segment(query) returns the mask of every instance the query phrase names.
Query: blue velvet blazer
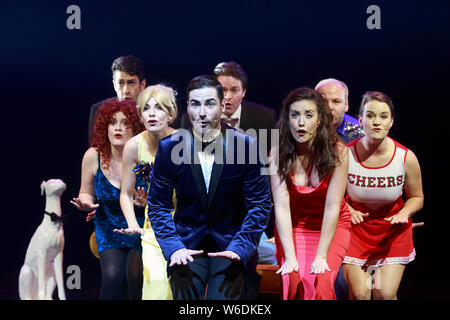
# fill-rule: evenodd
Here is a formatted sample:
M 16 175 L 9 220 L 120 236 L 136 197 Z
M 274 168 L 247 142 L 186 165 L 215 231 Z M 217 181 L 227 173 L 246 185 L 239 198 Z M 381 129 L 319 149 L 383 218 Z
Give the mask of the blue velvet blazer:
M 261 235 L 267 225 L 272 205 L 269 180 L 267 175 L 261 174 L 263 166 L 258 155 L 256 140 L 222 124 L 222 138 L 218 139 L 215 148 L 215 160 L 210 178 L 209 192 L 207 192 L 200 163 L 197 154 L 194 150 L 194 139 L 191 131 L 182 130 L 160 140 L 152 172 L 148 200 L 148 213 L 151 224 L 166 260 L 170 260 L 171 254 L 182 248 L 195 249 L 203 238 L 209 234 L 222 250 L 229 250 L 238 254 L 244 264 L 256 249 Z M 172 199 L 174 188 L 176 192 L 176 211 L 172 219 L 173 204 Z

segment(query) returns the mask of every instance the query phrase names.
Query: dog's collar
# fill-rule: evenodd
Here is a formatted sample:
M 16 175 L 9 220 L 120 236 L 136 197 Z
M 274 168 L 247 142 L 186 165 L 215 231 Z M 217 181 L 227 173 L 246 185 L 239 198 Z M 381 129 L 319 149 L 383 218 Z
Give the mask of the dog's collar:
M 50 213 L 46 211 L 45 210 L 45 214 L 49 215 L 51 219 L 52 222 L 58 222 L 63 224 L 67 223 L 67 216 L 64 215 L 60 216 L 59 216 L 53 212 L 51 213 Z

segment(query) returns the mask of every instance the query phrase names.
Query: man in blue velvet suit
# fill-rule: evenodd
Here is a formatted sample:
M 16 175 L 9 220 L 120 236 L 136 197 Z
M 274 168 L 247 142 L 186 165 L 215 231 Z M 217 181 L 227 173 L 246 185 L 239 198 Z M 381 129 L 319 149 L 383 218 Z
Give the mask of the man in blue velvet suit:
M 238 63 L 234 61 L 225 61 L 217 64 L 213 70 L 213 75 L 222 85 L 224 92 L 223 107 L 221 116 L 221 120 L 233 128 L 240 129 L 247 134 L 255 136 L 263 142 L 266 146 L 265 150 L 268 154 L 271 148 L 271 130 L 275 128 L 277 115 L 275 110 L 257 103 L 244 99 L 247 92 L 249 81 L 247 74 L 243 67 Z M 275 256 L 275 245 L 267 242 L 263 239 L 272 238 L 274 235 L 274 214 L 272 211 L 268 226 L 265 231 L 266 237 L 263 234 L 263 238 L 258 249 L 259 258 L 257 263 L 268 264 L 277 264 Z M 256 272 L 247 280 L 251 287 L 248 294 L 249 298 L 256 299 L 261 277 Z M 190 128 L 190 122 L 187 111 L 182 114 L 181 123 L 181 128 Z M 260 132 L 265 130 L 266 135 L 261 136 Z
M 223 89 L 220 83 L 212 76 L 198 76 L 190 81 L 187 88 L 187 109 L 192 128 L 188 130 L 182 129 L 160 141 L 152 172 L 150 189 L 148 197 L 148 214 L 157 239 L 169 264 L 168 268 L 174 299 L 243 299 L 244 270 L 249 261 L 253 257 L 261 235 L 266 228 L 271 208 L 271 197 L 268 176 L 263 174 L 264 168 L 258 155 L 256 140 L 220 122 L 222 109 Z M 176 193 L 176 211 L 172 219 L 171 212 L 173 208 L 172 197 L 174 188 Z

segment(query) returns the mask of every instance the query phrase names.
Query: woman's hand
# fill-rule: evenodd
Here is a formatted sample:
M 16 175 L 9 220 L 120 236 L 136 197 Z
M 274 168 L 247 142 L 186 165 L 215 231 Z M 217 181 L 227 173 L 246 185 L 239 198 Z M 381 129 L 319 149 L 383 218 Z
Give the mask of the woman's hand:
M 299 265 L 297 259 L 294 257 L 290 258 L 287 258 L 283 264 L 280 268 L 276 273 L 276 274 L 280 274 L 281 272 L 281 276 L 288 274 L 292 272 L 298 272 L 299 270 Z
M 409 214 L 400 212 L 399 213 L 387 218 L 384 218 L 384 220 L 391 223 L 392 224 L 408 223 L 409 221 Z
M 94 211 L 89 212 L 86 217 L 86 222 L 88 222 L 94 218 L 95 218 L 96 212 L 96 210 L 92 210 Z
M 99 207 L 99 204 L 95 204 L 91 201 L 87 200 L 88 201 L 84 201 L 79 198 L 74 198 L 69 202 L 73 205 L 79 210 L 81 211 L 90 212 L 94 210 Z
M 424 224 L 424 222 L 420 222 L 416 223 L 412 223 L 412 229 L 419 228 L 417 227 L 422 227 Z
M 139 234 L 144 235 L 144 230 L 138 226 L 136 227 L 129 227 L 125 229 L 121 228 L 122 229 L 114 229 L 113 231 L 116 233 L 127 235 Z
M 359 211 L 355 210 L 350 210 L 351 214 L 351 220 L 352 224 L 356 224 L 355 225 L 363 222 L 365 218 L 369 216 L 369 213 L 363 213 Z
M 148 189 L 146 193 L 145 188 L 141 187 L 139 187 L 135 190 L 133 190 L 134 201 L 133 199 L 134 206 L 135 205 L 141 207 L 145 207 L 147 202 L 148 191 Z
M 309 273 L 318 274 L 324 274 L 326 270 L 327 271 L 331 271 L 330 270 L 327 263 L 325 258 L 319 257 L 316 256 L 316 257 L 311 265 L 311 272 Z
M 264 242 L 268 243 L 275 244 L 275 237 L 273 237 L 268 239 Z

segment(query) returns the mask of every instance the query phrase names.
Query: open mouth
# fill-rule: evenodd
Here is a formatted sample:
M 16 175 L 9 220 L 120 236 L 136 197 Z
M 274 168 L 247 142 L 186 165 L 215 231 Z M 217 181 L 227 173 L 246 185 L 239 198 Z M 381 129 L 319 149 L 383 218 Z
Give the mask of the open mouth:
M 152 126 L 156 125 L 158 121 L 156 120 L 149 120 L 148 123 L 151 127 Z
M 298 131 L 297 129 L 297 132 L 299 136 L 303 136 L 306 135 L 307 131 L 303 129 L 299 129 Z
M 114 137 L 117 139 L 121 139 L 123 136 L 120 134 L 114 134 Z

